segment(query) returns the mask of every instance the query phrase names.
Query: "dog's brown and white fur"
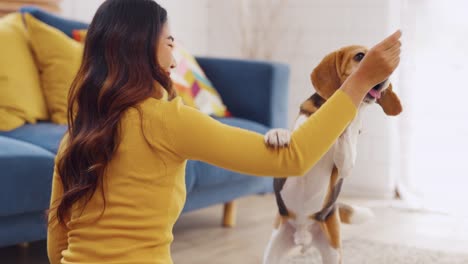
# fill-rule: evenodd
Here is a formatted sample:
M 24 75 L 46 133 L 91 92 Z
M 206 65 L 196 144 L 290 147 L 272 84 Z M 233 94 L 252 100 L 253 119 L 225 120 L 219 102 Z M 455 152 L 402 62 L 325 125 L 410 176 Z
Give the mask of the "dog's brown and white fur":
M 348 223 L 359 223 L 373 213 L 369 210 L 335 203 L 341 187 L 342 179 L 349 175 L 356 161 L 356 149 L 357 139 L 361 126 L 361 117 L 360 113 L 363 107 L 375 102 L 381 105 L 386 115 L 397 115 L 403 110 L 399 100 L 393 90 L 388 80 L 373 88 L 366 97 L 358 110 L 358 114 L 331 148 L 314 167 L 303 176 L 280 179 L 275 179 L 275 190 L 279 211 L 273 232 L 264 255 L 264 264 L 273 264 L 282 263 L 290 251 L 296 247 L 301 247 L 302 253 L 315 246 L 321 254 L 323 264 L 335 264 L 342 263 L 340 228 L 341 222 Z M 309 116 L 314 114 L 320 107 L 342 84 L 347 77 L 357 68 L 359 63 L 368 50 L 361 46 L 348 46 L 327 55 L 311 74 L 311 79 L 316 92 L 301 105 L 299 115 L 296 121 L 294 129 L 300 126 Z M 282 147 L 288 145 L 290 138 L 290 131 L 275 128 L 265 135 L 265 142 L 271 147 Z

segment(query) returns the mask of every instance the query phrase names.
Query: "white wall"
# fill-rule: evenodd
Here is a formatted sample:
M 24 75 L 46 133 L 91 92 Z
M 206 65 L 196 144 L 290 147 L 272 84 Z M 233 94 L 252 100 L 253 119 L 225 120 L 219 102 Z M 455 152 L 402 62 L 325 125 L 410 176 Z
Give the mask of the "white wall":
M 466 78 L 468 74 L 468 49 L 468 21 L 466 14 L 468 2 L 464 0 L 426 0 L 422 1 L 408 1 L 403 14 L 404 29 L 407 33 L 406 49 L 408 52 L 401 64 L 402 72 L 401 79 L 403 98 L 407 105 L 407 111 L 402 123 L 402 157 L 404 168 L 403 172 L 405 183 L 410 190 L 418 194 L 426 206 L 434 207 L 438 210 L 459 214 L 467 214 L 466 210 L 459 210 L 466 207 L 468 199 L 468 173 L 466 168 L 468 143 L 468 110 L 466 100 L 468 93 Z
M 99 6 L 103 1 L 101 0 L 87 0 L 83 1 L 69 0 L 63 0 L 61 5 L 62 9 L 62 12 L 65 17 L 86 22 L 90 22 L 95 12 Z
M 207 0 L 158 0 L 157 2 L 167 9 L 168 13 L 172 32 L 175 37 L 184 44 L 184 46 L 195 54 L 206 54 L 207 38 Z M 89 23 L 103 0 L 64 0 L 62 3 L 62 8 L 64 16 Z
M 400 9 L 399 1 L 391 0 L 327 0 L 254 0 L 252 14 L 250 23 L 254 24 L 253 29 L 256 34 L 261 34 L 264 29 L 262 14 L 269 12 L 267 7 L 283 2 L 284 4 L 275 18 L 268 21 L 274 25 L 269 34 L 265 35 L 254 44 L 266 47 L 276 46 L 271 59 L 290 64 L 291 72 L 289 107 L 289 122 L 291 127 L 298 112 L 298 107 L 313 91 L 309 77 L 311 71 L 327 53 L 346 45 L 355 44 L 371 46 L 398 28 L 400 20 Z M 397 122 L 386 117 L 378 107 L 374 106 L 364 114 L 364 129 L 359 141 L 357 166 L 352 176 L 346 180 L 344 193 L 378 197 L 391 197 L 394 193 L 395 182 L 400 172 L 398 162 L 393 154 L 398 152 Z M 208 54 L 213 56 L 246 57 L 240 46 L 242 42 L 239 6 L 243 1 L 218 0 L 209 2 L 208 11 Z M 248 4 L 250 0 L 243 0 Z

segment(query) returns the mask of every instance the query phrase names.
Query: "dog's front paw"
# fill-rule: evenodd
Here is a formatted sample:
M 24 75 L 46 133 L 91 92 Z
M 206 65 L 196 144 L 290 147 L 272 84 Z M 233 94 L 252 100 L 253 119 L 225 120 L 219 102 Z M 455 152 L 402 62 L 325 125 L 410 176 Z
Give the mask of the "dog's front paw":
M 276 148 L 285 147 L 289 145 L 291 138 L 291 133 L 289 130 L 283 129 L 273 129 L 269 131 L 268 131 L 264 137 L 265 144 L 269 147 Z

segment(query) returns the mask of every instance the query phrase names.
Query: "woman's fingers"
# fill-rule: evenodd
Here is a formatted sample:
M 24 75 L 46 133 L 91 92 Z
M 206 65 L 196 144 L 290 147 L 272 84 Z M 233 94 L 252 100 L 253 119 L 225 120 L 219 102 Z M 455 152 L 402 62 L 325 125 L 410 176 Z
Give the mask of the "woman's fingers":
M 400 39 L 402 34 L 400 30 L 398 30 L 386 38 L 377 45 L 378 46 L 382 48 L 383 50 L 387 50 L 391 48 L 397 43 L 399 42 L 399 38 Z
M 391 49 L 387 51 L 387 54 L 390 58 L 399 57 L 400 53 L 401 55 L 401 49 L 399 45 L 398 47 L 394 47 Z
M 401 43 L 399 40 L 398 42 L 394 44 L 391 48 L 387 49 L 386 52 L 391 53 L 392 53 L 397 50 L 400 50 L 401 48 Z
M 390 64 L 394 71 L 396 68 L 397 68 L 400 62 L 400 58 L 398 57 L 397 57 L 391 61 L 390 60 Z

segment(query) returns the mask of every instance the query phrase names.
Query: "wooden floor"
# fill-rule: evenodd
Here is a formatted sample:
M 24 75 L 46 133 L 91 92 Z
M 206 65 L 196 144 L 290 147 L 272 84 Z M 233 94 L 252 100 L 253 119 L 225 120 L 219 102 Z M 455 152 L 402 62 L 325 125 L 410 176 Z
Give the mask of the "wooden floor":
M 209 263 L 224 264 L 244 263 L 249 264 L 260 263 L 264 248 L 269 238 L 276 209 L 273 195 L 244 198 L 238 201 L 238 209 L 237 226 L 233 228 L 221 228 L 221 222 L 222 206 L 215 206 L 182 215 L 174 230 L 175 240 L 172 250 L 175 264 L 205 264 Z M 421 248 L 434 249 L 451 252 L 468 252 L 468 219 L 440 214 L 433 214 L 404 209 L 397 203 L 392 204 L 361 201 L 348 199 L 347 202 L 362 204 L 372 207 L 376 217 L 372 222 L 359 226 L 343 226 L 343 234 L 346 239 L 361 238 L 398 244 L 405 244 Z M 45 241 L 30 244 L 30 248 L 22 248 L 17 246 L 0 249 L 0 264 L 47 264 Z

